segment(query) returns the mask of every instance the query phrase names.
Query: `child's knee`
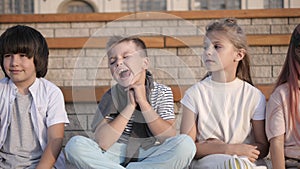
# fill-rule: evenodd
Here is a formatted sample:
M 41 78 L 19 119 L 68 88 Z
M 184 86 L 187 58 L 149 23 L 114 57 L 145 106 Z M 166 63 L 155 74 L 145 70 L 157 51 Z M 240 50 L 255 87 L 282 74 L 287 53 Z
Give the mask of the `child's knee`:
M 73 136 L 67 143 L 65 147 L 65 150 L 66 154 L 77 154 L 81 152 L 81 150 L 80 152 L 81 147 L 85 145 L 84 142 L 87 142 L 84 140 L 88 139 L 88 138 L 81 136 Z
M 185 134 L 180 134 L 182 135 L 177 136 L 178 146 L 175 147 L 177 147 L 176 150 L 177 151 L 176 154 L 182 154 L 184 156 L 194 156 L 196 152 L 196 147 L 194 142 L 192 138 L 189 136 Z

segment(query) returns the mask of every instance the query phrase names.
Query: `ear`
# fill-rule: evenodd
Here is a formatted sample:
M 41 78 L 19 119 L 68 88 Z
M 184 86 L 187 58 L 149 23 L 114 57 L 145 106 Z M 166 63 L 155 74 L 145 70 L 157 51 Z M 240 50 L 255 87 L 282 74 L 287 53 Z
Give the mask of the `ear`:
M 143 66 L 141 66 L 145 69 L 148 69 L 149 67 L 150 62 L 148 57 L 144 57 Z
M 238 62 L 243 59 L 246 54 L 246 50 L 244 49 L 239 49 L 238 48 L 237 53 L 234 60 L 236 62 Z

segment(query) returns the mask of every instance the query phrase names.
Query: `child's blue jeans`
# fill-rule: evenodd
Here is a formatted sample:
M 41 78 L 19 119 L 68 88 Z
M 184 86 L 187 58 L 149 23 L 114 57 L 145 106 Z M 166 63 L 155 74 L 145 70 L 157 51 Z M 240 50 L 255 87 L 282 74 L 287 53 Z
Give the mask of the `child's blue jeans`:
M 193 140 L 189 136 L 185 135 L 180 135 L 167 139 L 164 143 L 150 148 L 146 150 L 140 148 L 139 157 L 147 157 L 137 162 L 132 162 L 127 165 L 126 169 L 182 169 L 188 166 L 194 157 L 196 152 L 196 148 Z M 81 136 L 75 136 L 68 142 L 65 148 L 66 157 L 68 161 L 76 166 L 81 169 L 123 169 L 125 168 L 119 164 L 124 163 L 126 151 L 126 144 L 119 143 L 115 143 L 109 150 L 103 151 L 96 142 L 91 139 Z

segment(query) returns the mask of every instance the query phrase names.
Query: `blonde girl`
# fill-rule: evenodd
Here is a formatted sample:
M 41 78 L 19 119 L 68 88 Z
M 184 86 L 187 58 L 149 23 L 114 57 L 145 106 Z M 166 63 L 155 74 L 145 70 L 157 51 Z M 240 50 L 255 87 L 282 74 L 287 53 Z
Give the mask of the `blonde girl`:
M 258 89 L 253 86 L 250 74 L 249 61 L 249 57 L 247 49 L 247 42 L 246 37 L 241 28 L 237 23 L 235 19 L 229 18 L 217 21 L 210 24 L 206 27 L 206 32 L 204 40 L 204 51 L 202 59 L 205 66 L 208 72 L 207 76 L 187 90 L 181 102 L 183 106 L 183 114 L 181 126 L 181 133 L 190 135 L 193 139 L 197 148 L 196 154 L 190 168 L 194 169 L 217 168 L 223 168 L 245 166 L 249 168 L 257 166 L 257 161 L 268 154 L 268 144 L 265 133 L 264 123 L 265 115 L 265 97 Z

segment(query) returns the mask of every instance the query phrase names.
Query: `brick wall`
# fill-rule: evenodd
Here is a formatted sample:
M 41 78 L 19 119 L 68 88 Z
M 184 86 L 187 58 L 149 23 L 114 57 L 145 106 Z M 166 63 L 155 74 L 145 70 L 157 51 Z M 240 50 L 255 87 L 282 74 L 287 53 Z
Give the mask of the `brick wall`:
M 77 14 L 7 15 L 0 15 L 0 33 L 10 26 L 17 24 L 24 24 L 38 29 L 47 39 L 50 48 L 49 69 L 46 78 L 61 87 L 72 86 L 109 86 L 114 83 L 107 67 L 107 60 L 104 47 L 108 36 L 122 34 L 142 36 L 149 48 L 148 51 L 151 63 L 151 70 L 156 80 L 167 85 L 189 85 L 193 84 L 201 78 L 206 72 L 201 62 L 202 44 L 202 37 L 204 33 L 204 27 L 210 22 L 218 18 L 229 17 L 233 17 L 237 18 L 239 23 L 245 31 L 249 39 L 252 77 L 255 84 L 273 84 L 279 73 L 284 60 L 290 35 L 296 25 L 300 23 L 300 9 L 272 9 L 270 10 L 241 10 L 174 12 L 162 13 L 135 13 Z M 96 107 L 98 99 L 93 102 L 84 102 L 66 103 L 68 113 L 71 123 L 66 129 L 66 142 L 71 135 L 81 134 L 90 134 L 90 126 Z M 176 112 L 180 113 L 180 104 L 176 102 Z M 180 122 L 180 114 L 178 114 L 178 119 Z M 0 77 L 4 77 L 2 71 Z

